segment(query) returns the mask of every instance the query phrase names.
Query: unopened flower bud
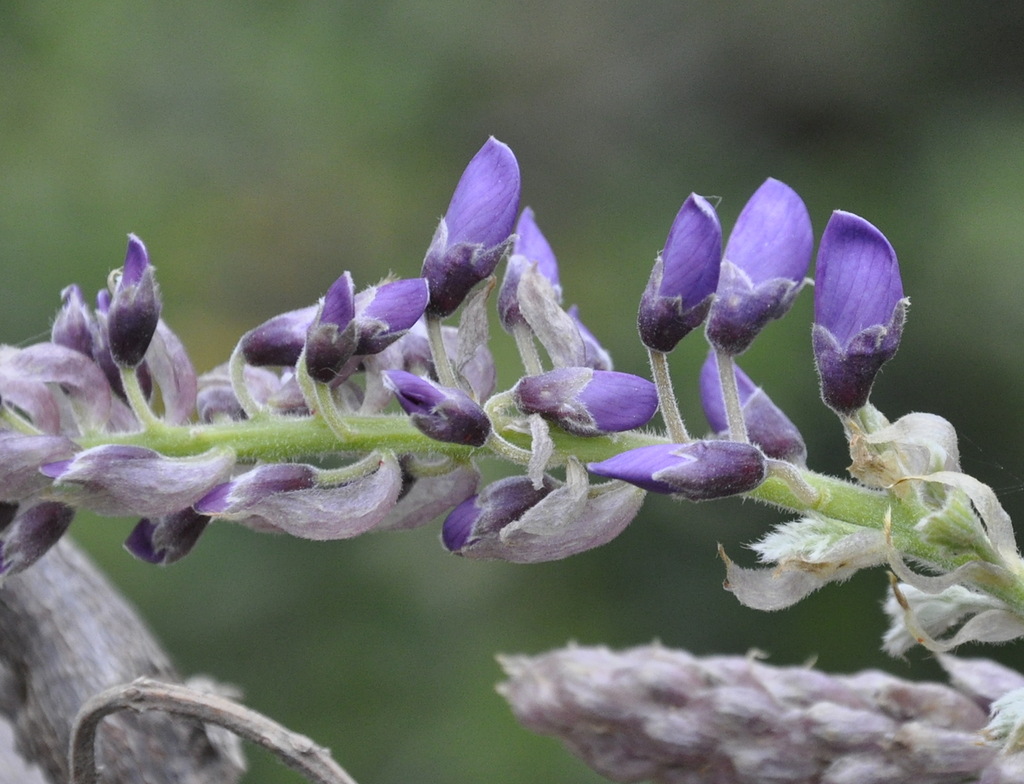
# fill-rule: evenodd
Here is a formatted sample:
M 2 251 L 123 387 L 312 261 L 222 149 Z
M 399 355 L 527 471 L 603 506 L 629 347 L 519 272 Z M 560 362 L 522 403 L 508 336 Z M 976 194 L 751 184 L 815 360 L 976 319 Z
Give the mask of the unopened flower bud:
M 784 315 L 789 309 L 803 285 L 813 247 L 813 234 L 809 216 L 803 201 L 790 187 L 777 180 L 768 178 L 753 195 L 742 210 L 726 245 L 717 294 L 708 319 L 707 338 L 716 349 L 733 356 L 744 352 L 768 322 Z
M 390 281 L 361 291 L 355 298 L 355 309 L 354 324 L 356 344 L 355 353 L 360 355 L 377 354 L 406 334 L 422 317 L 429 298 L 427 283 L 423 277 Z
M 692 193 L 681 207 L 671 227 L 664 249 L 657 259 L 641 301 L 638 316 L 638 325 L 641 341 L 649 348 L 666 353 L 674 349 L 680 340 L 702 323 L 708 312 L 718 283 L 721 258 L 721 227 L 713 206 L 701 196 Z
M 904 296 L 896 254 L 882 233 L 864 219 L 847 212 L 835 211 L 826 227 L 819 247 L 815 288 L 815 323 L 813 329 L 813 345 L 823 401 L 837 413 L 849 415 L 866 404 L 874 380 L 882 365 L 894 355 L 899 344 L 909 302 Z
M 467 166 L 456 188 L 446 213 L 440 222 L 423 262 L 422 275 L 428 282 L 430 297 L 427 314 L 443 318 L 455 311 L 474 285 L 492 273 L 501 257 L 505 253 L 518 209 L 520 190 L 520 176 L 517 162 L 510 148 L 491 137 Z
M 516 324 L 525 324 L 526 322 L 520 310 L 518 288 L 522 273 L 532 265 L 537 265 L 537 269 L 550 283 L 560 300 L 559 272 L 556 258 L 548 242 L 535 222 L 533 210 L 527 206 L 522 212 L 515 229 L 515 238 L 512 248 L 512 252 L 507 262 L 506 273 L 499 291 L 497 304 L 499 317 L 503 327 L 510 332 Z
M 459 552 L 483 537 L 499 531 L 521 516 L 529 509 L 538 503 L 554 489 L 554 484 L 546 477 L 543 485 L 537 489 L 528 477 L 519 476 L 505 478 L 489 485 L 479 494 L 466 499 L 449 514 L 442 527 L 442 542 L 449 551 Z
M 414 426 L 431 438 L 441 441 L 478 447 L 485 443 L 491 431 L 491 424 L 483 409 L 461 390 L 442 386 L 431 381 L 398 369 L 383 372 L 384 385 L 393 392 L 401 407 L 408 413 Z
M 806 459 L 806 446 L 798 429 L 785 414 L 738 366 L 734 365 L 740 403 L 746 428 L 750 441 L 760 447 L 766 456 L 802 465 Z M 705 414 L 713 430 L 720 434 L 728 431 L 728 424 L 717 361 L 715 352 L 711 350 L 702 368 L 700 376 L 700 395 Z
M 305 364 L 310 376 L 319 383 L 329 383 L 335 380 L 347 361 L 355 354 L 357 339 L 352 321 L 355 314 L 355 298 L 353 281 L 349 272 L 345 272 L 330 288 L 322 300 L 320 308 L 307 333 L 305 348 Z
M 691 501 L 713 500 L 750 491 L 762 483 L 767 476 L 767 462 L 762 452 L 751 444 L 727 441 L 693 441 L 685 444 L 650 445 L 626 451 L 604 461 L 588 464 L 588 470 L 598 475 L 622 480 L 652 492 L 676 495 Z
M 125 549 L 140 560 L 155 564 L 169 564 L 179 560 L 191 551 L 210 521 L 210 517 L 197 513 L 193 508 L 188 508 L 159 518 L 142 518 L 124 542 Z
M 276 366 L 290 367 L 296 364 L 303 348 L 310 326 L 317 314 L 318 306 L 314 305 L 277 315 L 268 320 L 244 335 L 241 341 L 241 350 L 247 363 L 257 367 Z
M 630 430 L 644 425 L 653 417 L 658 405 L 657 390 L 652 382 L 631 374 L 571 366 L 523 378 L 513 387 L 513 399 L 518 408 L 525 413 L 541 415 L 555 422 L 567 432 L 581 436 L 596 436 L 608 433 Z
M 161 305 L 153 268 L 150 263 L 145 246 L 135 234 L 130 234 L 124 265 L 113 292 L 107 316 L 107 327 L 110 351 L 114 361 L 119 367 L 132 368 L 140 364 L 149 346 L 159 320 Z

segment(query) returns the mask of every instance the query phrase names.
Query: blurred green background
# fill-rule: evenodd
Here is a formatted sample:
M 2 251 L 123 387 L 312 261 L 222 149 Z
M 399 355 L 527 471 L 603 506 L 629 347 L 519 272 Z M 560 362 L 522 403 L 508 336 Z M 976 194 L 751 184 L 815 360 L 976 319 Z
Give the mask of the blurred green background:
M 855 211 L 882 228 L 896 248 L 913 306 L 901 351 L 876 384 L 875 403 L 893 417 L 915 409 L 942 414 L 958 426 L 965 469 L 998 488 L 1011 515 L 1024 518 L 1020 342 L 1024 328 L 1024 70 L 1024 4 L 948 2 L 519 2 L 156 2 L 8 0 L 0 5 L 0 339 L 13 343 L 42 339 L 67 282 L 95 291 L 122 261 L 127 231 L 144 237 L 160 275 L 167 318 L 203 371 L 225 359 L 240 333 L 275 313 L 312 303 L 345 268 L 364 286 L 388 271 L 413 276 L 462 168 L 490 133 L 511 145 L 520 160 L 525 194 L 561 261 L 564 289 L 624 371 L 646 372 L 634 327 L 636 303 L 675 212 L 690 191 L 717 196 L 726 231 L 751 192 L 769 175 L 786 181 L 804 196 L 819 234 L 833 208 Z M 165 570 L 136 563 L 120 547 L 133 521 L 80 517 L 73 532 L 140 608 L 186 673 L 207 673 L 243 688 L 248 704 L 328 746 L 362 784 L 601 782 L 557 745 L 519 728 L 492 687 L 500 678 L 496 652 L 539 652 L 571 641 L 627 646 L 656 640 L 702 653 L 765 649 L 776 663 L 817 661 L 833 672 L 878 665 L 910 677 L 936 674 L 926 655 L 895 663 L 878 653 L 886 579 L 880 569 L 828 588 L 789 611 L 768 615 L 746 610 L 722 590 L 716 541 L 736 556 L 781 515 L 748 503 L 677 504 L 658 497 L 614 544 L 561 563 L 531 566 L 466 562 L 443 553 L 434 527 L 320 545 L 215 525 L 191 557 Z M 839 426 L 818 401 L 809 343 L 809 291 L 788 318 L 769 328 L 742 363 L 804 430 L 812 467 L 840 473 L 847 462 Z M 695 336 L 672 359 L 685 413 L 701 429 L 693 379 L 704 350 Z M 248 782 L 296 782 L 299 778 L 255 750 Z M 504 383 L 517 375 L 507 341 L 498 336 Z M 1011 646 L 994 655 L 1024 668 L 1024 656 Z

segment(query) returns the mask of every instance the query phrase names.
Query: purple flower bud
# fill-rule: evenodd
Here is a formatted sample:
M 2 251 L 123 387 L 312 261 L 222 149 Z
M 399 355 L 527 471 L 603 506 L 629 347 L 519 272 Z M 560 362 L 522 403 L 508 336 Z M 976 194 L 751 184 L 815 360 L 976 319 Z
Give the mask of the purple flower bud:
M 130 234 L 124 265 L 110 303 L 107 326 L 110 351 L 115 363 L 120 367 L 135 367 L 141 363 L 156 329 L 160 314 L 161 305 L 153 268 L 150 264 L 145 246 L 135 234 Z
M 739 367 L 734 365 L 740 401 L 748 435 L 751 441 L 762 449 L 766 456 L 802 465 L 806 459 L 806 446 L 798 429 L 791 421 L 751 379 Z M 700 376 L 700 395 L 705 414 L 713 430 L 720 434 L 729 430 L 716 355 L 712 350 L 703 365 Z
M 51 339 L 53 343 L 70 348 L 91 358 L 93 349 L 93 333 L 96 328 L 94 316 L 84 300 L 80 286 L 70 285 L 61 292 L 62 304 L 58 311 L 51 329 Z
M 58 541 L 68 528 L 74 516 L 74 509 L 61 503 L 50 501 L 44 501 L 30 505 L 22 505 L 3 533 L 3 539 L 0 543 L 0 575 L 7 576 L 20 572 L 38 560 Z
M 510 332 L 516 324 L 526 324 L 525 320 L 519 308 L 518 287 L 523 271 L 536 263 L 539 272 L 550 282 L 559 298 L 561 293 L 557 260 L 548 242 L 536 224 L 532 209 L 527 207 L 522 212 L 516 226 L 512 254 L 508 260 L 505 275 L 498 296 L 498 311 L 500 320 L 504 328 Z
M 318 306 L 315 305 L 277 315 L 245 334 L 241 341 L 241 350 L 247 363 L 257 367 L 274 366 L 292 367 L 296 364 L 306 340 L 307 333 L 316 316 Z
M 482 537 L 500 531 L 538 503 L 554 489 L 553 483 L 547 478 L 541 488 L 535 488 L 531 479 L 524 476 L 504 478 L 489 485 L 479 494 L 466 499 L 447 516 L 442 528 L 442 542 L 449 551 L 458 552 L 471 545 Z
M 538 413 L 552 420 L 569 433 L 581 436 L 593 436 L 634 429 L 647 423 L 654 415 L 659 404 L 655 385 L 646 379 L 626 373 L 573 367 L 558 369 L 537 375 L 524 377 L 513 387 L 513 399 L 518 408 L 526 414 Z
M 787 312 L 802 287 L 813 249 L 813 234 L 809 216 L 802 200 L 790 187 L 769 177 L 753 195 L 742 210 L 726 246 L 716 300 L 712 306 L 707 327 L 707 339 L 717 349 L 734 356 L 746 350 L 768 321 L 780 318 Z
M 681 207 L 671 227 L 664 249 L 657 259 L 641 301 L 638 316 L 638 327 L 642 342 L 649 348 L 663 352 L 670 352 L 679 341 L 700 324 L 706 316 L 718 283 L 721 258 L 721 227 L 715 210 L 707 200 L 692 193 Z
M 256 530 L 283 532 L 311 540 L 330 540 L 354 537 L 378 525 L 394 507 L 402 486 L 401 471 L 396 458 L 384 457 L 375 471 L 341 485 L 322 484 L 319 471 L 311 466 L 298 464 L 277 464 L 257 466 L 232 481 L 215 488 L 193 505 L 200 514 L 232 520 Z
M 518 209 L 520 189 L 520 176 L 517 162 L 511 150 L 504 144 L 491 137 L 469 163 L 456 188 L 445 216 L 439 224 L 424 260 L 422 274 L 429 284 L 430 302 L 426 310 L 431 316 L 444 317 L 453 313 L 474 285 L 492 273 L 506 249 Z
M 195 512 L 191 507 L 156 519 L 142 518 L 124 542 L 125 549 L 137 558 L 149 563 L 166 565 L 178 561 L 192 550 L 201 535 L 210 521 L 209 517 Z
M 579 308 L 574 305 L 568 308 L 567 313 L 571 317 L 577 328 L 584 345 L 584 366 L 598 370 L 609 371 L 613 369 L 613 363 L 610 355 L 586 326 L 579 317 Z
M 48 479 L 39 472 L 39 467 L 44 464 L 71 457 L 76 448 L 73 442 L 63 436 L 51 435 L 23 435 L 8 431 L 0 431 L 0 499 L 7 501 L 19 501 L 40 490 L 49 484 Z
M 835 211 L 823 234 L 818 254 L 815 290 L 815 323 L 813 329 L 813 345 L 823 401 L 837 413 L 850 414 L 866 404 L 874 379 L 883 364 L 895 354 L 899 344 L 909 302 L 904 296 L 896 255 L 892 247 L 880 231 L 862 218 L 847 212 Z
M 448 511 L 476 492 L 480 478 L 479 470 L 470 465 L 457 465 L 454 469 L 444 474 L 413 477 L 403 471 L 403 488 L 397 504 L 374 530 L 407 530 L 422 526 L 444 512 Z
M 680 496 L 691 501 L 711 500 L 750 491 L 762 483 L 767 475 L 767 462 L 761 451 L 753 445 L 738 442 L 710 440 L 676 444 L 652 445 L 629 450 L 604 461 L 588 464 L 588 469 L 597 475 L 623 480 L 649 491 Z
M 461 390 L 442 386 L 431 381 L 401 370 L 388 370 L 383 373 L 384 385 L 394 393 L 401 407 L 408 413 L 414 426 L 429 437 L 441 441 L 478 447 L 485 443 L 491 431 L 491 424 L 482 408 Z
M 159 517 L 174 513 L 191 505 L 213 487 L 227 478 L 235 462 L 233 451 L 216 448 L 195 457 L 169 458 L 147 448 L 123 445 L 103 445 L 80 452 L 71 460 L 44 464 L 40 469 L 44 475 L 54 479 L 54 486 L 69 503 L 88 508 L 102 515 L 121 516 Z
M 327 384 L 335 380 L 344 365 L 355 353 L 357 339 L 352 321 L 355 314 L 355 298 L 353 281 L 349 272 L 345 272 L 330 288 L 322 300 L 320 310 L 308 330 L 305 347 L 305 364 L 310 376 L 316 381 Z
M 379 353 L 403 336 L 416 324 L 423 315 L 429 298 L 429 293 L 426 280 L 421 277 L 387 282 L 364 290 L 355 299 L 355 312 L 354 323 L 356 342 L 355 354 L 362 355 Z

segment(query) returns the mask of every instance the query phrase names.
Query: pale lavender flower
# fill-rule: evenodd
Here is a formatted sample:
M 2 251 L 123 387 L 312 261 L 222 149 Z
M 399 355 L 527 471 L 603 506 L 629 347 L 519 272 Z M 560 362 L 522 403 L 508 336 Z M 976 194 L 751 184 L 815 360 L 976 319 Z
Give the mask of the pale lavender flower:
M 0 499 L 7 501 L 19 501 L 41 490 L 49 484 L 49 479 L 39 472 L 40 465 L 70 458 L 76 449 L 75 444 L 64 436 L 56 435 L 25 435 L 7 431 L 0 431 Z
M 144 244 L 135 234 L 130 234 L 124 264 L 112 296 L 107 316 L 107 330 L 111 355 L 118 367 L 135 367 L 141 363 L 157 326 L 160 315 L 161 304 L 154 273 Z
M 456 188 L 444 218 L 440 221 L 424 260 L 422 274 L 429 284 L 430 300 L 427 311 L 431 316 L 444 317 L 455 311 L 474 285 L 492 273 L 501 257 L 505 253 L 518 210 L 520 190 L 520 178 L 518 164 L 511 150 L 504 144 L 491 137 L 469 163 Z
M 808 213 L 802 200 L 790 187 L 770 177 L 758 189 L 743 208 L 726 245 L 716 299 L 711 308 L 706 331 L 709 342 L 718 350 L 734 356 L 744 352 L 767 323 L 784 315 L 789 309 L 803 285 L 813 249 L 813 233 Z
M 235 463 L 234 453 L 226 449 L 213 449 L 194 457 L 169 458 L 153 450 L 142 447 L 123 445 L 101 445 L 78 453 L 72 459 L 45 464 L 40 469 L 44 475 L 54 480 L 53 486 L 68 503 L 88 508 L 102 515 L 121 516 L 158 517 L 174 513 L 191 505 L 213 487 L 227 478 Z
M 768 457 L 803 465 L 806 459 L 806 445 L 798 429 L 780 408 L 776 406 L 761 388 L 756 385 L 742 369 L 734 365 L 739 397 L 746 429 L 751 442 L 759 446 Z M 728 424 L 716 355 L 712 349 L 705 361 L 700 374 L 700 394 L 704 412 L 714 432 L 718 434 L 728 433 Z
M 485 443 L 491 431 L 491 424 L 483 409 L 461 390 L 442 386 L 429 380 L 401 370 L 388 370 L 383 373 L 383 382 L 394 394 L 400 405 L 410 416 L 412 424 L 429 437 L 441 441 L 478 447 Z
M 762 483 L 767 475 L 767 463 L 764 455 L 757 447 L 746 443 L 710 440 L 676 444 L 651 445 L 628 450 L 603 461 L 587 464 L 588 469 L 595 474 L 628 482 L 648 491 L 679 496 L 692 501 L 711 500 L 750 491 Z
M 631 374 L 580 367 L 558 369 L 537 375 L 523 377 L 512 390 L 514 403 L 523 413 L 539 414 L 553 421 L 569 433 L 581 436 L 593 436 L 629 430 L 643 426 L 654 416 L 659 404 L 655 384 L 645 379 Z
M 502 656 L 501 662 L 509 679 L 498 687 L 521 724 L 538 733 L 555 737 L 600 774 L 615 781 L 650 781 L 662 784 L 763 784 L 769 782 L 848 784 L 953 784 L 966 781 L 1005 784 L 1020 781 L 1024 771 L 1024 755 L 1001 755 L 997 744 L 987 743 L 982 733 L 992 699 L 938 684 L 911 682 L 873 670 L 849 676 L 832 676 L 804 667 L 774 667 L 743 656 L 698 657 L 656 645 L 616 652 L 604 648 L 572 647 L 537 656 Z M 985 660 L 959 660 L 954 670 L 957 683 L 1000 669 L 1002 682 L 1024 682 L 1020 676 Z
M 94 316 L 85 301 L 80 286 L 72 284 L 68 286 L 61 292 L 62 304 L 55 317 L 51 330 L 51 342 L 73 349 L 91 358 L 93 349 L 93 333 L 96 328 Z
M 702 323 L 708 312 L 718 284 L 722 254 L 722 237 L 720 223 L 713 206 L 701 196 L 692 193 L 681 207 L 671 227 L 664 249 L 657 259 L 641 301 L 638 316 L 638 325 L 641 341 L 649 348 L 663 352 L 672 351 L 681 339 Z
M 879 230 L 862 218 L 847 212 L 835 211 L 823 234 L 818 254 L 815 290 L 815 322 L 813 330 L 813 345 L 823 401 L 837 413 L 849 415 L 866 404 L 874 380 L 882 365 L 894 355 L 899 344 L 909 302 L 904 295 L 895 251 Z
M 193 508 L 201 514 L 231 520 L 256 530 L 284 532 L 304 539 L 327 540 L 349 538 L 370 530 L 383 521 L 394 506 L 402 486 L 401 470 L 396 459 L 385 455 L 375 470 L 343 484 L 332 484 L 323 480 L 323 474 L 312 466 L 300 464 L 272 464 L 257 466 L 233 480 L 215 488 L 194 504 Z

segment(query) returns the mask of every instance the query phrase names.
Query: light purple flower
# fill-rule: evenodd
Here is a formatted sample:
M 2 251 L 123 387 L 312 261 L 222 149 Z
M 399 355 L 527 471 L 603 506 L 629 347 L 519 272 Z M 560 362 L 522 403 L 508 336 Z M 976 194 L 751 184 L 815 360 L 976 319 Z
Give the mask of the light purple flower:
M 751 442 L 761 447 L 766 456 L 803 465 L 806 459 L 806 446 L 798 429 L 791 421 L 749 377 L 742 369 L 734 365 L 739 396 L 747 432 Z M 716 356 L 712 349 L 703 365 L 700 376 L 700 395 L 705 414 L 714 432 L 721 434 L 729 430 Z
M 734 356 L 744 352 L 767 323 L 784 315 L 789 309 L 803 285 L 813 247 L 813 233 L 809 216 L 803 201 L 790 187 L 770 177 L 758 189 L 743 208 L 726 245 L 717 294 L 708 319 L 707 338 L 716 349 Z
M 874 379 L 883 364 L 895 354 L 899 344 L 909 302 L 904 296 L 896 254 L 889 242 L 879 230 L 862 218 L 847 212 L 835 211 L 823 234 L 818 255 L 815 289 L 815 322 L 813 330 L 813 346 L 824 402 L 840 414 L 850 414 L 866 404 Z
M 504 144 L 491 137 L 469 163 L 456 188 L 444 218 L 440 222 L 424 259 L 422 274 L 429 284 L 430 300 L 427 311 L 431 316 L 444 317 L 454 312 L 474 285 L 492 273 L 501 257 L 506 251 L 519 205 L 520 179 L 518 164 L 511 150 Z
M 160 315 L 161 304 L 153 270 L 145 246 L 137 236 L 130 234 L 124 264 L 109 306 L 107 327 L 110 351 L 114 361 L 120 367 L 135 367 L 141 363 L 157 326 Z
M 427 282 L 422 277 L 385 282 L 362 291 L 356 296 L 354 321 L 357 343 L 355 353 L 360 355 L 375 354 L 379 353 L 403 336 L 417 323 L 424 313 L 429 297 Z
M 504 328 L 511 332 L 515 324 L 526 324 L 525 320 L 519 308 L 518 285 L 524 271 L 535 264 L 538 270 L 551 284 L 560 300 L 559 272 L 556 258 L 548 242 L 535 222 L 533 210 L 527 206 L 522 212 L 515 229 L 515 238 L 506 267 L 506 272 L 498 296 L 498 308 L 499 318 Z
M 170 458 L 145 447 L 107 444 L 82 451 L 69 460 L 44 464 L 40 469 L 44 475 L 54 479 L 54 487 L 68 503 L 88 508 L 101 515 L 122 516 L 159 517 L 174 513 L 191 505 L 213 487 L 228 477 L 235 462 L 233 451 L 215 448 L 194 457 Z
M 650 445 L 626 451 L 606 460 L 588 464 L 588 470 L 598 475 L 625 481 L 652 492 L 676 495 L 691 501 L 711 500 L 750 491 L 763 482 L 767 474 L 767 464 L 763 453 L 755 446 L 740 442 L 705 440 L 679 444 Z
M 429 437 L 440 441 L 477 447 L 485 443 L 491 431 L 491 424 L 482 408 L 461 390 L 442 386 L 431 381 L 401 370 L 388 370 L 383 373 L 383 382 L 395 395 L 401 407 L 409 414 L 413 425 Z
M 634 429 L 647 423 L 654 415 L 658 406 L 657 392 L 654 384 L 646 379 L 626 373 L 596 370 L 580 367 L 569 367 L 522 378 L 513 389 L 513 399 L 518 408 L 525 413 L 542 415 L 558 424 L 563 429 L 578 436 L 595 436 Z
M 670 352 L 681 339 L 698 326 L 706 316 L 719 280 L 722 235 L 719 220 L 713 206 L 701 196 L 692 193 L 681 207 L 671 227 L 664 249 L 657 259 L 641 301 L 638 316 L 638 328 L 642 342 L 649 348 L 663 352 Z
M 299 464 L 274 464 L 257 466 L 231 481 L 215 488 L 193 505 L 197 512 L 214 517 L 228 519 L 257 530 L 282 532 L 310 540 L 330 540 L 354 537 L 371 529 L 384 520 L 395 504 L 402 486 L 401 470 L 396 459 L 385 455 L 375 471 L 343 484 L 333 485 L 323 481 L 321 472 L 311 466 Z

